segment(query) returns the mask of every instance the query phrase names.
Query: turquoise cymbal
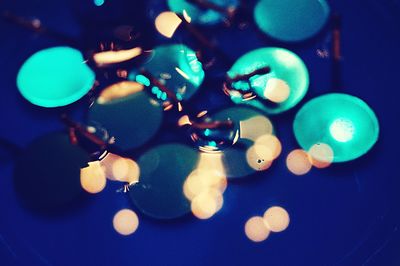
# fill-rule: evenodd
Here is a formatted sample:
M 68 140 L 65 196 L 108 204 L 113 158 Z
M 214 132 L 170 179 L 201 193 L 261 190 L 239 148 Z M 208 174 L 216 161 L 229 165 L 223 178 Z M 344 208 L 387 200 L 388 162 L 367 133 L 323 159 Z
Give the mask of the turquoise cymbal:
M 168 5 L 171 11 L 176 13 L 181 14 L 185 11 L 187 15 L 191 18 L 191 22 L 196 24 L 209 25 L 214 25 L 223 21 L 226 17 L 226 15 L 222 13 L 215 10 L 200 7 L 193 3 L 190 3 L 190 1 L 184 0 L 168 0 Z M 239 0 L 208 0 L 209 2 L 218 6 L 219 7 L 227 9 L 230 8 L 236 8 L 239 4 Z
M 191 210 L 190 203 L 184 194 L 183 189 L 184 182 L 191 172 L 195 169 L 198 162 L 199 156 L 197 151 L 191 147 L 176 143 L 173 143 L 156 146 L 149 150 L 140 157 L 138 161 L 140 169 L 140 175 L 139 182 L 130 188 L 129 194 L 132 201 L 141 212 L 151 217 L 158 219 L 170 219 L 177 218 L 189 213 Z
M 313 145 L 321 143 L 328 145 L 332 149 L 333 155 L 333 162 L 344 162 L 356 159 L 368 152 L 377 141 L 379 134 L 379 122 L 374 112 L 365 102 L 358 98 L 350 95 L 338 93 L 332 93 L 315 98 L 304 105 L 297 114 L 294 121 L 294 134 L 300 146 L 305 150 L 309 150 Z
M 125 151 L 140 147 L 151 139 L 158 131 L 162 123 L 163 115 L 163 109 L 159 102 L 153 99 L 148 93 L 143 90 L 143 86 L 139 83 L 128 81 L 124 81 L 112 85 L 104 89 L 100 95 L 91 106 L 88 113 L 88 124 L 93 124 L 101 126 L 107 131 L 110 136 L 114 137 L 115 141 L 113 145 L 119 149 Z
M 205 75 L 201 63 L 198 59 L 195 51 L 184 45 L 178 44 L 171 45 L 165 45 L 159 46 L 152 50 L 148 61 L 140 67 L 142 69 L 135 69 L 130 72 L 129 79 L 139 82 L 146 86 L 150 86 L 150 79 L 154 78 L 174 94 L 178 100 L 188 100 L 195 94 L 202 83 Z M 167 100 L 166 94 L 162 90 L 156 86 L 152 86 L 151 91 L 157 99 L 163 101 Z M 141 70 L 149 73 L 153 77 L 146 77 L 146 74 L 141 74 Z
M 231 99 L 234 103 L 250 105 L 259 109 L 268 114 L 278 114 L 290 109 L 299 103 L 305 95 L 309 86 L 309 74 L 306 66 L 299 56 L 289 50 L 282 48 L 261 48 L 249 52 L 239 58 L 228 72 L 228 77 L 233 78 L 242 75 L 248 75 L 261 68 L 270 67 L 270 72 L 266 74 L 260 74 L 254 75 L 246 81 L 239 81 L 231 83 L 233 90 L 230 94 Z M 251 92 L 255 96 L 249 99 L 245 99 L 243 95 Z
M 260 0 L 254 10 L 254 18 L 257 25 L 262 31 L 271 37 L 280 41 L 293 42 L 302 41 L 310 38 L 318 33 L 325 26 L 330 14 L 330 9 L 328 3 L 324 0 Z
M 95 73 L 85 64 L 85 60 L 80 51 L 69 47 L 54 47 L 39 51 L 28 58 L 24 63 L 19 71 L 17 78 L 17 85 L 19 90 L 23 97 L 33 104 L 44 107 L 56 107 L 68 105 L 78 100 L 88 93 L 95 81 Z

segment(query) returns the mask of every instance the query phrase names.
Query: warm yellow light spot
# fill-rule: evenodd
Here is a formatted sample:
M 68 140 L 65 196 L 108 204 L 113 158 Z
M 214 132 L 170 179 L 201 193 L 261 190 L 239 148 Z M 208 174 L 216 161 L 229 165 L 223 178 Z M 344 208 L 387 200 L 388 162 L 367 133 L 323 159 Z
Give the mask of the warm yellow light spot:
M 178 121 L 178 125 L 181 126 L 187 125 L 191 125 L 193 123 L 190 120 L 188 115 L 185 115 L 181 117 Z
M 296 175 L 304 175 L 308 173 L 311 169 L 312 165 L 309 160 L 308 154 L 305 151 L 298 149 L 293 151 L 287 156 L 286 163 L 289 170 L 289 171 Z
M 80 180 L 82 188 L 86 191 L 90 193 L 95 194 L 100 192 L 105 188 L 106 184 L 106 180 L 105 173 L 100 164 L 97 160 L 96 162 L 93 162 L 89 163 L 89 166 L 80 170 Z
M 97 100 L 97 103 L 102 104 L 104 104 L 113 100 L 119 99 L 130 95 L 134 94 L 143 90 L 143 85 L 139 83 L 130 81 L 122 81 L 109 86 L 103 90 Z
M 266 134 L 262 136 L 258 138 L 257 138 L 254 144 L 256 152 L 261 155 L 263 155 L 266 159 L 271 161 L 276 159 L 277 158 L 278 158 L 282 151 L 282 147 L 281 143 L 277 137 L 273 135 L 269 134 Z M 269 158 L 266 156 L 270 155 L 271 157 Z
M 105 169 L 106 175 L 107 178 L 114 181 L 128 182 L 130 184 L 138 183 L 140 174 L 140 169 L 137 163 L 131 159 L 122 157 L 111 153 L 108 153 L 105 157 L 101 162 Z
M 261 242 L 267 239 L 270 233 L 270 231 L 267 226 L 263 218 L 261 217 L 256 216 L 251 218 L 246 222 L 245 227 L 245 232 L 246 236 L 252 241 L 255 242 Z
M 353 137 L 355 133 L 355 128 L 352 121 L 342 118 L 341 118 L 334 120 L 329 129 L 332 137 L 339 142 L 347 142 L 353 139 Z
M 116 231 L 120 234 L 126 236 L 132 234 L 137 230 L 139 223 L 138 217 L 136 213 L 131 210 L 127 209 L 123 209 L 116 213 L 113 219 L 113 226 Z
M 243 121 L 240 121 L 240 137 L 254 141 L 258 138 L 264 135 L 269 135 L 273 133 L 273 126 L 270 120 L 264 116 L 260 115 L 259 115 Z
M 223 193 L 227 186 L 227 180 L 225 176 L 221 175 L 218 171 L 206 169 L 196 169 L 189 175 L 185 182 L 183 187 L 185 196 L 190 200 L 193 200 L 197 196 L 211 189 L 215 189 Z
M 138 56 L 142 53 L 142 48 L 138 47 L 137 47 L 130 49 L 126 50 L 112 51 L 106 51 L 97 53 L 93 55 L 93 58 L 97 65 L 100 66 L 110 64 L 120 63 L 126 61 L 130 60 Z
M 192 20 L 190 16 L 189 15 L 186 10 L 183 10 L 183 16 L 185 20 L 189 23 L 191 23 L 191 19 Z
M 264 213 L 264 217 L 263 217 L 266 224 L 270 231 L 275 232 L 281 232 L 285 230 L 286 230 L 289 225 L 290 221 L 290 218 L 288 213 L 284 208 L 275 206 L 270 208 Z
M 268 169 L 272 164 L 272 152 L 268 149 L 262 149 L 262 147 L 258 147 L 254 145 L 247 150 L 246 155 L 247 164 L 252 168 L 257 171 L 264 171 Z
M 329 145 L 323 143 L 320 143 L 313 145 L 308 152 L 310 161 L 313 166 L 317 168 L 324 168 L 328 167 L 332 164 L 334 157 L 334 153 L 332 149 Z
M 196 169 L 201 169 L 212 170 L 218 172 L 219 175 L 224 176 L 225 176 L 225 170 L 224 165 L 222 159 L 223 155 L 220 153 L 200 153 L 200 157 Z
M 173 12 L 165 11 L 167 12 L 163 12 L 158 15 L 155 21 L 155 26 L 158 32 L 164 36 L 171 39 L 175 32 L 182 22 L 182 20 Z
M 289 98 L 290 94 L 290 88 L 289 86 L 284 80 L 276 78 L 272 78 L 267 81 L 266 87 L 264 91 L 264 97 L 275 103 L 281 103 L 285 101 Z
M 184 71 L 177 67 L 175 67 L 175 70 L 183 77 L 187 80 L 190 80 L 190 78 Z
M 191 208 L 192 212 L 197 218 L 202 219 L 208 219 L 210 218 L 223 207 L 223 197 L 221 192 L 215 189 L 211 189 L 206 191 L 205 191 L 194 198 L 191 203 Z

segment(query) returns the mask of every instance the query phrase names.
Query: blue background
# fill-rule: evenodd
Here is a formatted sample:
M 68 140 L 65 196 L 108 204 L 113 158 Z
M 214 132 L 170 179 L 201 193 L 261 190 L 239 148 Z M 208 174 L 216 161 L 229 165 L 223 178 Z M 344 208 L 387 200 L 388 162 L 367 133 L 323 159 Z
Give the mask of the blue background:
M 140 215 L 140 225 L 136 233 L 128 237 L 119 236 L 112 227 L 112 216 L 122 208 L 133 208 L 126 194 L 115 192 L 121 185 L 109 183 L 105 191 L 82 202 L 81 206 L 58 216 L 42 216 L 20 207 L 12 182 L 13 160 L 2 150 L 0 167 L 0 265 L 381 265 L 400 265 L 400 235 L 399 231 L 400 213 L 399 136 L 398 132 L 399 115 L 400 11 L 400 2 L 395 0 L 364 0 L 342 1 L 331 1 L 332 10 L 343 16 L 343 92 L 355 95 L 366 101 L 375 111 L 380 121 L 381 133 L 379 141 L 370 153 L 355 161 L 312 172 L 300 177 L 290 174 L 285 165 L 285 156 L 297 146 L 292 131 L 292 121 L 297 110 L 309 99 L 331 91 L 331 58 L 322 58 L 317 55 L 317 49 L 330 49 L 331 39 L 327 29 L 308 43 L 293 45 L 281 44 L 264 37 L 251 25 L 242 31 L 220 27 L 208 29 L 209 36 L 217 36 L 221 46 L 234 60 L 247 51 L 264 46 L 280 46 L 289 48 L 299 54 L 309 68 L 311 81 L 309 93 L 299 106 L 284 115 L 272 117 L 283 145 L 283 154 L 269 171 L 253 177 L 229 183 L 223 209 L 210 220 L 203 221 L 190 217 L 171 222 L 156 221 Z M 0 113 L 2 147 L 8 142 L 23 148 L 36 138 L 50 132 L 64 129 L 58 118 L 61 110 L 46 110 L 32 106 L 19 95 L 15 83 L 16 72 L 27 57 L 40 49 L 63 44 L 50 38 L 38 35 L 1 21 L 0 27 Z M 96 32 L 83 30 L 89 27 L 88 18 L 102 18 L 96 10 L 89 7 L 90 1 L 8 0 L 0 2 L 0 10 L 10 10 L 22 16 L 37 17 L 47 26 L 74 37 L 89 36 L 84 45 L 96 38 Z M 290 227 L 283 233 L 271 235 L 265 242 L 256 244 L 249 241 L 243 231 L 246 220 L 252 216 L 262 214 L 269 206 L 280 205 L 287 209 L 291 217 Z M 143 40 L 150 45 L 166 41 L 160 37 L 154 37 L 145 6 L 134 1 L 114 0 L 126 3 L 127 7 L 110 13 L 123 24 L 131 18 L 148 31 Z M 229 103 L 213 96 L 205 89 L 198 96 L 193 106 L 209 105 L 213 109 Z M 81 115 L 83 106 L 82 102 L 67 109 L 78 119 Z M 94 11 L 83 20 L 76 14 L 83 14 Z M 79 12 L 70 8 L 76 4 L 82 7 Z M 204 86 L 211 87 L 209 81 Z

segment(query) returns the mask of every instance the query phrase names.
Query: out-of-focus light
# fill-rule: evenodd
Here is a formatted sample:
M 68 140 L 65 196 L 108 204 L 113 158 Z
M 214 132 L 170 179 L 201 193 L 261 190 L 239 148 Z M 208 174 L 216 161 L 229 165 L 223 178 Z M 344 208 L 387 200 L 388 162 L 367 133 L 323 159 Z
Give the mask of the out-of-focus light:
M 171 39 L 175 32 L 182 22 L 182 20 L 178 17 L 176 13 L 167 11 L 163 12 L 158 15 L 155 21 L 155 26 L 158 32 L 164 36 Z
M 226 178 L 218 172 L 214 170 L 198 169 L 192 172 L 186 180 L 184 184 L 184 194 L 189 200 L 193 200 L 197 196 L 208 190 L 212 189 L 216 189 L 223 193 L 227 186 L 227 182 Z
M 93 0 L 93 2 L 97 7 L 98 5 L 98 7 L 103 5 L 105 2 L 105 0 Z
M 284 80 L 276 78 L 272 78 L 267 81 L 266 87 L 264 93 L 264 97 L 275 103 L 281 103 L 285 101 L 289 98 L 290 94 L 290 88 L 289 86 Z
M 139 220 L 137 215 L 136 214 L 136 213 L 131 210 L 127 209 L 123 209 L 116 213 L 113 219 L 113 226 L 116 231 L 120 234 L 125 236 L 133 234 L 137 229 L 139 224 Z
M 96 162 L 91 162 L 88 167 L 82 168 L 80 171 L 80 180 L 82 188 L 86 191 L 90 193 L 95 194 L 100 192 L 105 188 L 106 184 L 106 178 L 105 173 L 102 167 L 98 161 L 94 161 Z
M 333 152 L 333 162 L 344 162 L 356 159 L 368 152 L 378 140 L 379 132 L 379 122 L 374 112 L 365 102 L 358 98 L 350 95 L 339 93 L 331 93 L 323 95 L 311 100 L 300 109 L 295 118 L 293 126 L 295 136 L 299 144 L 304 150 L 308 150 L 317 143 L 323 143 L 329 145 Z
M 210 189 L 206 191 L 205 191 L 198 195 L 192 200 L 191 204 L 191 208 L 193 215 L 200 219 L 208 219 L 210 218 L 222 208 L 223 204 L 223 198 L 222 194 L 219 190 L 215 189 Z
M 137 163 L 131 159 L 122 157 L 111 153 L 108 153 L 105 157 L 100 163 L 104 167 L 107 178 L 114 181 L 126 182 L 130 184 L 138 183 L 140 174 L 140 169 Z
M 353 137 L 354 133 L 354 127 L 353 123 L 349 120 L 341 118 L 337 118 L 339 119 L 334 120 L 329 128 L 331 134 L 334 139 L 340 142 L 346 142 L 350 141 Z
M 17 86 L 23 97 L 33 104 L 44 107 L 56 107 L 68 105 L 80 99 L 89 92 L 95 81 L 95 73 L 85 64 L 85 60 L 81 52 L 75 49 L 68 47 L 54 47 L 42 50 L 34 54 L 27 59 L 20 69 L 17 76 Z
M 209 219 L 223 207 L 223 193 L 227 186 L 227 180 L 224 171 L 224 167 L 222 161 L 222 154 L 206 153 L 200 153 L 200 158 L 195 170 L 189 175 L 184 184 L 183 189 L 185 195 L 187 199 L 191 200 L 191 209 L 193 214 L 200 219 Z
M 124 62 L 132 59 L 142 54 L 142 48 L 138 47 L 137 47 L 130 49 L 126 50 L 110 51 L 105 51 L 99 52 L 93 55 L 93 58 L 97 65 L 99 66 L 118 63 Z
M 310 160 L 310 161 L 314 167 L 319 168 L 324 168 L 328 167 L 332 164 L 334 156 L 333 150 L 332 149 L 329 145 L 322 143 L 318 143 L 314 145 L 313 145 L 308 152 Z
M 183 9 L 183 13 L 182 13 L 185 20 L 189 23 L 191 23 L 192 19 L 191 18 L 185 9 L 184 11 Z
M 190 125 L 192 124 L 188 115 L 186 115 L 182 116 L 178 121 L 178 124 L 179 126 Z
M 304 175 L 308 173 L 311 169 L 312 165 L 309 159 L 309 156 L 304 150 L 298 149 L 289 153 L 286 160 L 286 164 L 289 171 L 296 175 Z
M 248 119 L 240 121 L 240 138 L 245 138 L 254 141 L 258 138 L 264 135 L 272 134 L 273 132 L 273 126 L 270 120 L 266 117 L 262 115 L 258 115 Z
M 246 154 L 246 158 L 248 165 L 252 168 L 257 171 L 264 171 L 268 169 L 272 164 L 272 152 L 268 149 L 262 149 L 265 148 L 264 146 L 258 147 L 254 145 L 247 150 Z
M 143 85 L 139 83 L 130 81 L 123 81 L 114 84 L 104 89 L 101 93 L 97 99 L 97 103 L 100 104 L 104 104 L 111 101 L 126 97 L 130 95 L 134 94 L 143 90 Z
M 285 230 L 286 230 L 289 225 L 290 221 L 290 218 L 288 213 L 285 209 L 281 207 L 276 206 L 270 208 L 264 213 L 264 217 L 263 217 L 266 224 L 270 231 L 275 232 L 281 232 Z
M 264 154 L 264 156 L 270 155 L 272 157 L 266 157 L 266 159 L 271 161 L 276 159 L 277 158 L 278 158 L 281 153 L 282 149 L 282 145 L 278 138 L 275 136 L 270 134 L 266 134 L 256 139 L 254 146 L 255 146 L 256 152 L 260 154 Z
M 270 233 L 270 231 L 267 226 L 263 218 L 264 217 L 260 217 L 256 216 L 251 218 L 246 222 L 245 227 L 245 233 L 246 235 L 251 241 L 256 242 L 261 242 L 267 239 Z

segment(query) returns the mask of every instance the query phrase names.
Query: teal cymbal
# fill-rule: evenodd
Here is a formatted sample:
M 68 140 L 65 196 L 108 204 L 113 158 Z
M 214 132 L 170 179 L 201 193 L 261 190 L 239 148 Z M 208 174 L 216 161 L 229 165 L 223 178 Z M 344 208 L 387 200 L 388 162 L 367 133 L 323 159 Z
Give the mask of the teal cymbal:
M 140 147 L 151 139 L 158 131 L 162 123 L 163 115 L 163 109 L 159 102 L 155 101 L 148 93 L 143 90 L 143 86 L 135 82 L 126 81 L 111 85 L 105 89 L 91 106 L 88 113 L 88 124 L 95 124 L 100 126 L 106 130 L 111 137 L 114 137 L 115 141 L 113 145 L 119 149 L 125 151 Z
M 209 25 L 214 25 L 221 22 L 226 19 L 226 15 L 222 13 L 215 10 L 204 8 L 188 1 L 186 0 L 168 0 L 168 5 L 171 11 L 182 15 L 184 11 L 191 18 L 191 22 L 196 24 Z M 239 0 L 208 0 L 209 2 L 218 6 L 225 9 L 232 8 L 236 8 L 239 4 Z
M 321 143 L 328 145 L 332 149 L 333 155 L 333 162 L 344 162 L 356 159 L 368 152 L 377 141 L 379 134 L 379 122 L 374 112 L 365 102 L 358 98 L 350 95 L 338 93 L 332 93 L 315 98 L 304 105 L 297 114 L 294 121 L 294 134 L 299 144 L 304 150 L 308 151 L 313 145 Z
M 278 114 L 290 109 L 299 103 L 305 95 L 309 86 L 309 74 L 306 66 L 299 56 L 292 52 L 283 48 L 261 48 L 248 52 L 237 60 L 228 72 L 228 77 L 233 78 L 242 75 L 248 75 L 261 68 L 270 67 L 270 72 L 266 74 L 258 74 L 251 77 L 246 81 L 239 81 L 231 83 L 233 90 L 230 94 L 230 98 L 234 103 L 250 105 L 259 109 L 268 114 Z M 252 93 L 254 97 L 247 99 L 242 96 L 247 93 Z
M 129 79 L 141 83 L 146 86 L 150 86 L 150 79 L 154 78 L 174 94 L 178 100 L 188 100 L 195 94 L 203 82 L 205 74 L 203 70 L 201 62 L 198 59 L 195 51 L 184 45 L 178 44 L 174 44 L 172 45 L 165 45 L 159 46 L 152 50 L 148 61 L 141 66 L 141 69 L 135 69 L 130 72 Z M 156 86 L 152 86 L 151 91 L 157 99 L 163 101 L 167 100 L 167 95 L 163 93 L 162 89 Z M 141 70 L 150 73 L 152 77 L 146 77 L 146 74 L 141 74 Z
M 24 63 L 20 69 L 17 78 L 17 85 L 19 90 L 23 97 L 33 104 L 44 107 L 56 107 L 68 105 L 78 100 L 88 93 L 95 81 L 95 73 L 85 64 L 85 60 L 80 51 L 69 47 L 54 47 L 39 51 L 28 58 Z
M 191 210 L 190 203 L 185 196 L 183 192 L 183 186 L 186 179 L 195 168 L 198 162 L 199 156 L 197 151 L 191 147 L 176 143 L 172 143 L 154 147 L 145 153 L 139 158 L 138 162 L 140 169 L 140 173 L 139 182 L 130 188 L 129 194 L 131 199 L 138 209 L 144 214 L 157 219 L 170 219 L 177 218 L 189 213 Z
M 330 12 L 330 8 L 328 4 L 325 0 L 260 0 L 257 4 L 254 10 L 254 18 L 257 25 L 262 31 L 271 37 L 280 41 L 293 42 L 302 41 L 310 38 L 318 33 L 324 26 L 329 18 Z

